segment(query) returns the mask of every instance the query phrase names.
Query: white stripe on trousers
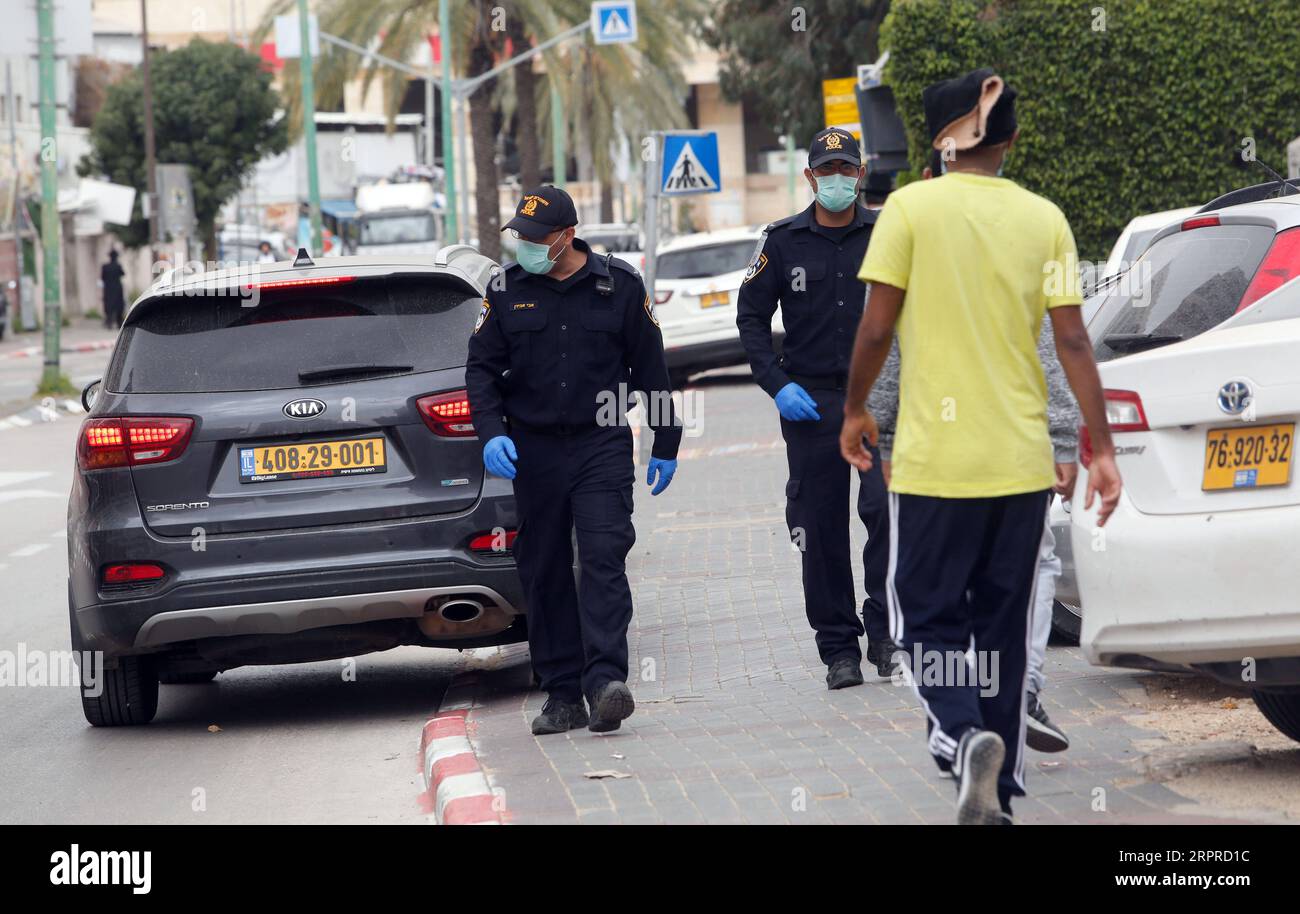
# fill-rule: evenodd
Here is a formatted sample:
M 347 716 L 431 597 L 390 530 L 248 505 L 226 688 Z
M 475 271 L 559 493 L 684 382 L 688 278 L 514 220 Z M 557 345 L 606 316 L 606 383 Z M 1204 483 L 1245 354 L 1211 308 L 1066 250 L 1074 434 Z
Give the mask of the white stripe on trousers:
M 888 495 L 890 534 L 886 592 L 889 617 L 891 639 L 901 647 L 904 627 L 903 615 L 895 584 L 898 554 L 898 523 L 899 503 L 897 494 L 890 491 Z M 899 666 L 905 682 L 909 685 L 920 702 L 932 725 L 928 743 L 931 754 L 942 758 L 951 763 L 955 761 L 956 741 L 942 730 L 938 720 L 919 690 L 909 665 L 905 663 Z

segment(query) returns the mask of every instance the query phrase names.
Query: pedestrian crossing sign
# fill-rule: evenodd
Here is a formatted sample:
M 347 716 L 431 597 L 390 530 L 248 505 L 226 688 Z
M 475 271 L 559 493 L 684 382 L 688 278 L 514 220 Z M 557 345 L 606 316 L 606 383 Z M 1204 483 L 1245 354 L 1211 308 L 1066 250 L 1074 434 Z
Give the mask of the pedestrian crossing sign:
M 670 196 L 721 192 L 717 134 L 712 132 L 665 133 L 664 142 L 662 180 L 661 184 L 662 194 Z
M 596 44 L 636 43 L 637 37 L 636 0 L 600 0 L 591 5 L 591 25 Z

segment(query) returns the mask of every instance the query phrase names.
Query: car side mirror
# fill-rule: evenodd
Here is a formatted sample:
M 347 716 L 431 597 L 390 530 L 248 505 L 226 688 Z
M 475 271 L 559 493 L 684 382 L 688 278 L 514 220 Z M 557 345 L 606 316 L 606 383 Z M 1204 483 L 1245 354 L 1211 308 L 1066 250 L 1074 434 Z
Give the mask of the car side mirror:
M 90 412 L 98 395 L 98 389 L 102 384 L 102 379 L 95 379 L 84 388 L 81 394 L 81 403 L 86 412 Z

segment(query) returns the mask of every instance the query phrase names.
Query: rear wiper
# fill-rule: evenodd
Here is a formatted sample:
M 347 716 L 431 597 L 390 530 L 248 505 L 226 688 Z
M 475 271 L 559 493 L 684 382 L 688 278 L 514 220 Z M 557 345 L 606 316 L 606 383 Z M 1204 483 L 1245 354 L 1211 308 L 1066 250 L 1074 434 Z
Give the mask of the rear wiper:
M 411 371 L 414 367 L 410 365 L 349 364 L 326 367 L 298 372 L 299 381 L 306 382 L 333 380 L 360 377 L 371 375 L 381 375 L 401 373 Z
M 1119 333 L 1108 335 L 1102 338 L 1102 342 L 1111 349 L 1118 350 L 1130 350 L 1148 346 L 1153 347 L 1183 341 L 1186 337 L 1180 334 L 1138 333 Z

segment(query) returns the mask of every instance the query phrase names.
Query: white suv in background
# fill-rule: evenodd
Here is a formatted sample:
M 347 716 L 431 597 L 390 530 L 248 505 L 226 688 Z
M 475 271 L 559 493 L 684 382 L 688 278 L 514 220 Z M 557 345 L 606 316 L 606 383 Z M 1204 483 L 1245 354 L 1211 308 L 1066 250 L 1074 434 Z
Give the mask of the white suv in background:
M 748 362 L 736 323 L 737 296 L 748 266 L 762 237 L 762 230 L 757 228 L 738 228 L 681 236 L 660 248 L 657 258 L 654 296 L 657 317 L 661 326 L 668 365 L 677 388 L 694 373 Z M 784 336 L 779 310 L 773 321 L 773 333 L 779 338 Z

